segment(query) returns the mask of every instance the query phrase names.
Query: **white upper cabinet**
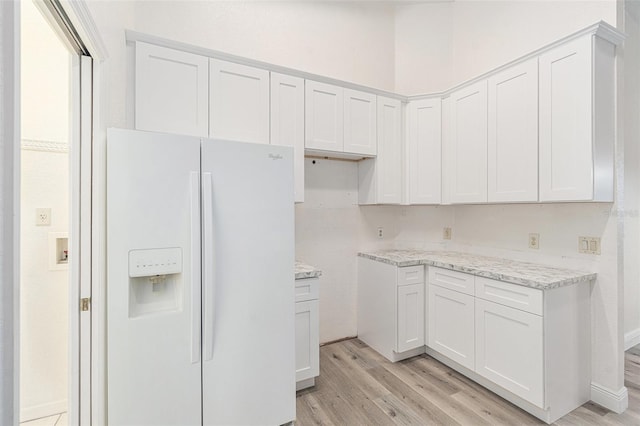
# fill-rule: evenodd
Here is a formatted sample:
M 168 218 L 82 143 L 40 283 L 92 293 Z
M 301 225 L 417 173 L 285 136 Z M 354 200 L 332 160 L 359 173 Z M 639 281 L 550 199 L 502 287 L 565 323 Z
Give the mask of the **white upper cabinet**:
M 323 83 L 306 80 L 305 85 L 305 147 L 306 149 L 342 152 L 344 148 L 343 138 L 344 136 L 344 113 L 343 88 Z
M 135 62 L 135 129 L 206 137 L 208 133 L 208 58 L 203 56 L 136 41 Z
M 376 96 L 369 93 L 348 89 L 344 89 L 344 152 L 355 153 L 372 156 L 375 156 L 377 151 L 376 122 Z
M 451 197 L 451 203 L 480 203 L 487 202 L 487 81 L 483 80 L 452 93 L 450 97 L 450 126 L 447 151 L 449 156 L 448 163 L 449 170 L 444 172 L 449 173 Z
M 441 204 L 441 128 L 441 98 L 436 98 L 411 101 L 407 106 L 406 161 L 407 167 L 408 204 Z
M 359 179 L 359 204 L 398 204 L 402 203 L 403 181 L 403 153 L 402 130 L 403 117 L 402 104 L 399 100 L 381 97 L 377 97 L 378 153 L 376 159 L 364 159 L 358 163 Z
M 538 200 L 538 60 L 535 58 L 518 64 L 488 78 L 488 202 L 534 202 Z
M 553 49 L 541 55 L 540 60 L 540 201 L 613 201 L 613 180 L 614 174 L 613 151 L 615 132 L 615 45 L 590 34 Z
M 295 202 L 304 202 L 304 119 L 305 115 L 304 106 L 304 79 L 287 75 L 271 72 L 271 98 L 270 102 L 271 122 L 271 144 L 294 147 L 294 160 Z
M 209 117 L 210 121 L 209 134 L 210 138 L 233 140 L 248 142 L 269 144 L 270 133 L 269 128 L 270 121 L 269 100 L 269 71 L 216 59 L 210 59 L 210 104 Z

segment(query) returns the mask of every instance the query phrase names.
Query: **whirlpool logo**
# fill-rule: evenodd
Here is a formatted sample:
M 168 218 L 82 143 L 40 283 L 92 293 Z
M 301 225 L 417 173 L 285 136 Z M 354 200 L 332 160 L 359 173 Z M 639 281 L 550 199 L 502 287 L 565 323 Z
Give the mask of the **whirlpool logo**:
M 279 154 L 274 154 L 270 153 L 268 156 L 270 159 L 275 160 L 279 160 L 283 159 L 283 156 Z

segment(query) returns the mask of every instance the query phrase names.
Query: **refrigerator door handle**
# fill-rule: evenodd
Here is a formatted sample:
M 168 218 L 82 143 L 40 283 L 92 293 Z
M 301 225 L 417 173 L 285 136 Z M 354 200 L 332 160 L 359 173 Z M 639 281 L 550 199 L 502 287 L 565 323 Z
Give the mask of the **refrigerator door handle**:
M 190 264 L 191 272 L 191 364 L 200 363 L 201 345 L 201 288 L 200 275 L 201 271 L 200 260 L 201 243 L 200 238 L 200 191 L 199 172 L 195 171 L 190 171 L 190 214 L 191 246 L 191 260 Z
M 204 294 L 203 321 L 204 361 L 210 361 L 213 357 L 214 324 L 215 316 L 214 310 L 215 302 L 214 252 L 213 196 L 212 179 L 211 173 L 206 172 L 202 174 L 203 178 L 202 186 L 203 194 L 203 274 L 202 286 Z

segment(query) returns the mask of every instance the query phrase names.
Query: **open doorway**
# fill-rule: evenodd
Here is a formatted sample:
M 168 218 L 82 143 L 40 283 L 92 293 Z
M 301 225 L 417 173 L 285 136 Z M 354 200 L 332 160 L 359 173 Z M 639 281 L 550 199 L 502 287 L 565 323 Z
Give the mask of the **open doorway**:
M 90 228 L 90 210 L 91 166 L 91 60 L 57 0 L 26 0 L 21 2 L 21 26 L 20 97 L 21 109 L 20 192 L 20 393 L 19 422 L 27 426 L 78 424 L 90 417 L 89 410 L 81 411 L 90 403 L 90 325 L 89 298 L 81 299 L 82 289 L 90 288 Z
M 69 356 L 69 276 L 69 242 L 70 206 L 69 157 L 71 117 L 71 53 L 63 41 L 59 38 L 33 2 L 29 0 L 22 2 L 21 19 L 21 205 L 20 338 L 20 422 L 27 425 L 66 425 L 68 420 Z

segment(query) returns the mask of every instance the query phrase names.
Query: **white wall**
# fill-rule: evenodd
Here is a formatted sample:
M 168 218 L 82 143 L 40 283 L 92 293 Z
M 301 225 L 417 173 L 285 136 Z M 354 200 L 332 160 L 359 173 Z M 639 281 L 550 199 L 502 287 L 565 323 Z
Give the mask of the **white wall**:
M 31 1 L 23 1 L 22 6 L 21 111 L 23 145 L 31 148 L 22 150 L 21 191 L 21 319 L 21 352 L 20 391 L 21 421 L 65 411 L 67 407 L 68 355 L 68 271 L 53 271 L 49 269 L 49 232 L 68 232 L 69 205 L 68 190 L 68 153 L 47 151 L 47 149 L 64 150 L 68 146 L 69 132 L 70 55 Z M 51 226 L 35 226 L 35 208 L 51 208 Z
M 396 91 L 409 95 L 441 91 L 499 66 L 600 20 L 604 20 L 615 26 L 616 22 L 616 0 L 585 1 L 575 0 L 562 1 L 520 0 L 502 1 L 459 0 L 450 3 L 432 4 L 415 4 L 398 7 L 396 17 Z

